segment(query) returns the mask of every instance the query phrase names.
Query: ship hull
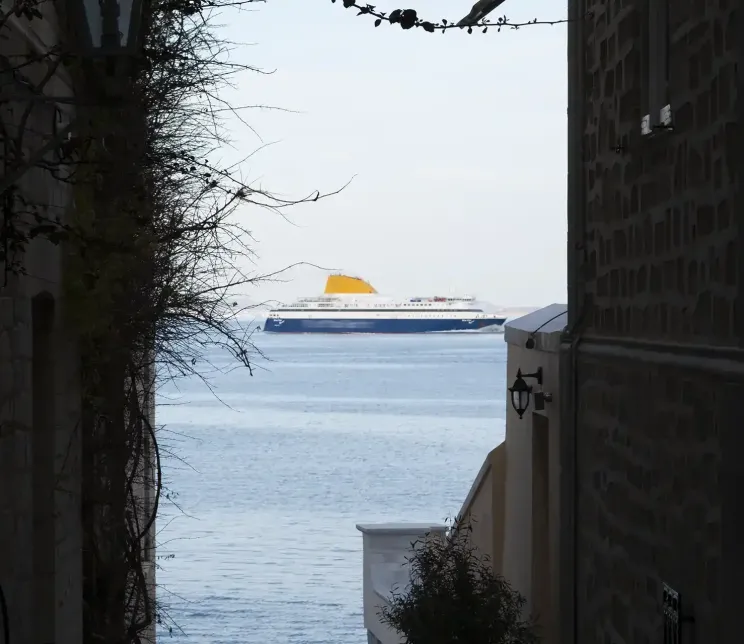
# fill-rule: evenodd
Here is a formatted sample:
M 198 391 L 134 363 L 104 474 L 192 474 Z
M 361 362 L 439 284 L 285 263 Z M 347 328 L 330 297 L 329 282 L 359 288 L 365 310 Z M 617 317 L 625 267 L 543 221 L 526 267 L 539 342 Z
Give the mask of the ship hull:
M 348 334 L 352 333 L 387 334 L 413 334 L 455 332 L 492 331 L 504 325 L 505 318 L 478 319 L 428 319 L 422 318 L 416 319 L 404 318 L 372 319 L 296 318 L 267 318 L 263 331 L 275 333 L 297 333 Z

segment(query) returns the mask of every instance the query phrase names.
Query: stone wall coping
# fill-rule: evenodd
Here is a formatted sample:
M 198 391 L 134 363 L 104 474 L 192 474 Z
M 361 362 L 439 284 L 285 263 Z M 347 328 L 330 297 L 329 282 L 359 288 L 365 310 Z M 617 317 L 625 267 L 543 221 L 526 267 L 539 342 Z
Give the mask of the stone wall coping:
M 560 340 L 567 324 L 567 304 L 554 303 L 547 306 L 505 323 L 504 328 L 504 339 L 509 344 L 524 347 L 528 338 L 532 337 L 535 341 L 535 350 L 555 353 L 560 350 Z
M 503 441 L 487 455 L 461 507 L 458 517 L 460 520 L 466 515 L 479 492 L 485 479 L 492 468 L 492 458 L 495 451 L 505 445 L 505 441 Z
M 449 528 L 446 525 L 437 523 L 399 523 L 392 522 L 388 523 L 371 523 L 357 524 L 355 528 L 364 534 L 373 535 L 422 535 L 428 533 L 439 533 L 444 532 Z

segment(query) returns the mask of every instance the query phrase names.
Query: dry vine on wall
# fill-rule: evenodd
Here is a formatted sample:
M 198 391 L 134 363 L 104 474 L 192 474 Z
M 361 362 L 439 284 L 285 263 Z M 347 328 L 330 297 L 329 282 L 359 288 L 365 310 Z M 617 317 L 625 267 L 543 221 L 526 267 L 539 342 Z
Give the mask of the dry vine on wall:
M 227 50 L 211 23 L 220 12 L 252 1 L 153 0 L 147 5 L 144 49 L 127 71 L 128 82 L 116 84 L 116 100 L 112 100 L 106 70 L 86 63 L 63 44 L 40 54 L 25 51 L 2 56 L 3 72 L 0 101 L 15 108 L 2 112 L 4 179 L 28 172 L 45 173 L 70 189 L 73 205 L 62 214 L 51 207 L 46 196 L 7 180 L 0 190 L 3 204 L 0 257 L 5 282 L 23 277 L 27 247 L 40 238 L 60 245 L 64 252 L 64 307 L 67 327 L 79 340 L 83 401 L 80 425 L 83 444 L 84 641 L 131 642 L 145 641 L 155 621 L 172 628 L 166 605 L 152 602 L 154 523 L 163 494 L 162 430 L 153 426 L 154 389 L 168 379 L 201 375 L 212 347 L 228 351 L 239 364 L 251 370 L 255 350 L 249 333 L 239 324 L 231 294 L 264 278 L 242 272 L 241 259 L 251 255 L 250 234 L 235 216 L 237 207 L 249 205 L 281 212 L 289 206 L 327 196 L 316 193 L 297 201 L 285 201 L 244 183 L 235 174 L 208 161 L 213 151 L 224 143 L 222 116 L 234 113 L 219 95 L 238 72 L 258 70 L 228 61 Z M 63 131 L 47 132 L 29 144 L 29 120 L 17 117 L 40 109 L 55 110 L 55 98 L 47 93 L 48 72 L 62 65 L 74 79 L 74 95 L 67 100 L 74 123 Z M 43 19 L 43 5 L 23 0 L 14 16 L 32 24 Z

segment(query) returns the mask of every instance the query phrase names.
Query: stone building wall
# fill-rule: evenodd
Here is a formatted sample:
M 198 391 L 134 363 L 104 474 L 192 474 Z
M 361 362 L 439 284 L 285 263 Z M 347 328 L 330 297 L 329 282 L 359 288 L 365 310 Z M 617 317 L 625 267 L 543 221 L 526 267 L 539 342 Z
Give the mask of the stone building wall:
M 563 450 L 567 478 L 563 493 L 573 497 L 571 509 L 564 517 L 565 567 L 576 594 L 564 604 L 564 639 L 585 644 L 662 642 L 662 582 L 681 592 L 683 611 L 696 620 L 683 624 L 683 641 L 724 642 L 730 612 L 725 610 L 726 569 L 732 567 L 723 543 L 732 530 L 730 474 L 741 469 L 734 462 L 735 427 L 742 417 L 737 407 L 744 398 L 744 371 L 741 260 L 744 243 L 739 185 L 743 150 L 739 126 L 742 40 L 736 26 L 744 5 L 740 0 L 673 0 L 669 2 L 669 97 L 674 129 L 642 137 L 641 119 L 648 110 L 646 12 L 649 0 L 574 0 L 573 8 L 592 15 L 571 31 L 576 54 L 572 71 L 575 89 L 573 141 L 581 151 L 573 162 L 573 198 L 569 198 L 571 322 L 564 355 L 573 426 Z
M 7 603 L 10 638 L 14 642 L 70 642 L 82 640 L 82 613 L 79 438 L 80 394 L 77 384 L 77 360 L 75 342 L 65 327 L 61 280 L 63 257 L 61 248 L 39 238 L 14 257 L 20 261 L 13 267 L 0 262 L 0 554 L 0 585 Z M 25 67 L 14 76 L 6 72 L 0 80 L 0 117 L 3 126 L 2 151 L 3 176 L 20 160 L 14 144 L 23 130 L 22 154 L 27 158 L 70 121 L 71 107 L 32 96 L 27 83 L 36 84 L 48 71 L 43 61 Z M 18 53 L 43 55 L 55 44 L 56 22 L 51 3 L 43 7 L 44 17 L 30 23 L 14 17 L 4 20 L 0 37 L 0 55 L 11 68 L 19 64 Z M 34 205 L 42 216 L 64 218 L 72 196 L 69 186 L 34 166 L 15 184 L 24 201 L 15 201 L 13 218 L 22 226 L 23 209 Z M 70 82 L 61 66 L 43 88 L 48 96 L 70 96 Z M 10 215 L 0 197 L 0 219 Z
M 728 386 L 723 378 L 681 368 L 588 356 L 579 365 L 581 388 L 577 461 L 579 470 L 577 584 L 579 642 L 662 642 L 661 594 L 663 581 L 679 591 L 697 621 L 690 625 L 705 642 L 723 642 L 720 636 L 721 612 L 721 464 L 720 432 L 730 412 L 720 399 L 719 388 Z M 744 395 L 744 382 L 734 386 L 739 396 Z
M 737 0 L 702 2 L 678 0 L 669 3 L 670 27 L 670 70 L 669 91 L 675 131 L 642 138 L 640 122 L 646 112 L 643 65 L 644 0 L 589 3 L 594 17 L 586 22 L 584 91 L 585 103 L 583 137 L 586 212 L 584 285 L 587 297 L 587 331 L 593 334 L 722 345 L 741 345 L 741 320 L 735 309 L 739 280 L 739 232 L 735 204 L 741 148 L 737 117 L 737 64 L 741 39 L 736 27 Z

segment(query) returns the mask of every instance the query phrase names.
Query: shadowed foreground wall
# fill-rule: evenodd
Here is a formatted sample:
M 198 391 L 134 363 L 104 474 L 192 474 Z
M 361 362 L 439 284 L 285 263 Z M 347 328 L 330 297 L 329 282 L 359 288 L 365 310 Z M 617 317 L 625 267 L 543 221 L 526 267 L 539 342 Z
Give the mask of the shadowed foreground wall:
M 662 641 L 662 582 L 681 593 L 683 611 L 695 621 L 683 623 L 682 642 L 733 642 L 736 614 L 729 589 L 741 572 L 740 556 L 732 544 L 743 543 L 735 490 L 742 480 L 736 427 L 741 428 L 744 375 L 741 256 L 744 246 L 740 184 L 742 154 L 740 85 L 742 40 L 736 17 L 744 8 L 741 0 L 669 1 L 669 98 L 675 129 L 643 138 L 639 124 L 648 107 L 647 0 L 597 3 L 569 2 L 573 17 L 592 11 L 591 19 L 577 21 L 569 30 L 569 329 L 563 348 L 565 414 L 562 453 L 562 641 L 649 644 Z

